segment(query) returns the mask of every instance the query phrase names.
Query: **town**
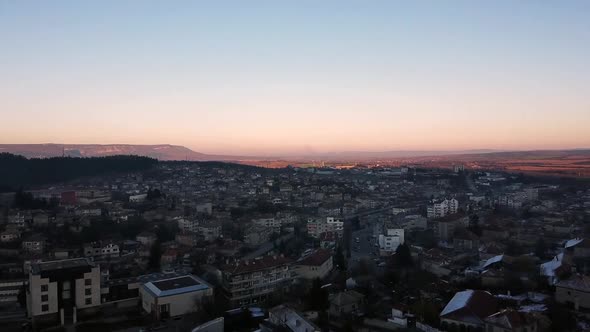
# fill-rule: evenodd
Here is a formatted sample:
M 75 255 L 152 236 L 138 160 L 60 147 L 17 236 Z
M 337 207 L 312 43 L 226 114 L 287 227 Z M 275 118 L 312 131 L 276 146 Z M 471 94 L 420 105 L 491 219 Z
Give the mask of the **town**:
M 387 167 L 376 165 L 349 168 L 305 167 L 266 168 L 219 162 L 159 162 L 144 170 L 82 177 L 0 194 L 2 210 L 0 234 L 0 319 L 7 331 L 426 331 L 590 331 L 590 188 L 586 179 L 547 177 L 469 169 L 459 164 L 451 168 Z

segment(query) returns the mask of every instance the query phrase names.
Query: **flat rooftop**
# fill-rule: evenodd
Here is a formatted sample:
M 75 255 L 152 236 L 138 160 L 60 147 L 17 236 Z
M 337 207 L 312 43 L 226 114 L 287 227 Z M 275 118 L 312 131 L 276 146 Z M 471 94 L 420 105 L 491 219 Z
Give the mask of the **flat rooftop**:
M 183 276 L 146 283 L 142 286 L 149 292 L 156 297 L 162 297 L 205 290 L 211 287 L 206 282 L 192 275 Z
M 43 262 L 31 264 L 31 270 L 33 274 L 37 274 L 43 272 L 59 270 L 70 269 L 82 267 L 93 267 L 94 265 L 89 261 L 85 258 L 77 258 L 73 259 L 60 260 Z

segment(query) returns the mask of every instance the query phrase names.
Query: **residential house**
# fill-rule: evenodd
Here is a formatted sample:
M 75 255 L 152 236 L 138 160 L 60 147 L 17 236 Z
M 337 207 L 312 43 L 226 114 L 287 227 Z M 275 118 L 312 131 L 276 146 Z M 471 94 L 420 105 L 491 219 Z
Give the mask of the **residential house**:
M 362 316 L 365 302 L 365 296 L 362 294 L 353 290 L 348 290 L 332 295 L 329 300 L 330 304 L 329 310 L 329 314 L 338 317 Z
M 480 290 L 464 290 L 466 291 L 457 292 L 451 300 L 447 304 L 440 314 L 441 326 L 444 330 L 453 330 L 484 329 L 486 324 L 485 319 L 489 316 L 497 312 L 498 306 L 496 298 L 488 292 Z

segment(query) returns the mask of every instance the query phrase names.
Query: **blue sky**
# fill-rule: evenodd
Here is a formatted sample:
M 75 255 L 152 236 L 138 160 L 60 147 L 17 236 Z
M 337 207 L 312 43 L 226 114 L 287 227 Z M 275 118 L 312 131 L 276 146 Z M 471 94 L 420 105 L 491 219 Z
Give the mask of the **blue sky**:
M 310 149 L 317 151 L 413 149 L 456 149 L 489 148 L 508 149 L 590 147 L 590 63 L 590 1 L 255 1 L 95 1 L 0 1 L 0 113 L 0 143 L 161 143 L 182 144 L 199 151 L 221 153 L 294 153 Z

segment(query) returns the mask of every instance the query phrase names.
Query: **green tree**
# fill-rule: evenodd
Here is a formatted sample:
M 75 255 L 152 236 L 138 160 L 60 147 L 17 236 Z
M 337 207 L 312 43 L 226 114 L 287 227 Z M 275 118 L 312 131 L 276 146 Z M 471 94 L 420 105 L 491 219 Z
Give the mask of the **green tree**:
M 535 255 L 541 259 L 543 259 L 542 260 L 546 258 L 547 246 L 543 238 L 539 238 L 535 245 Z
M 321 282 L 319 278 L 313 280 L 312 286 L 309 291 L 306 298 L 309 309 L 312 310 L 322 311 L 327 309 L 329 305 L 328 292 L 326 289 L 322 288 Z
M 160 268 L 160 264 L 162 253 L 161 244 L 159 240 L 157 240 L 152 246 L 150 250 L 150 254 L 148 262 L 148 269 L 151 271 L 158 271 Z
M 400 245 L 399 245 L 397 249 L 396 250 L 395 261 L 396 265 L 397 265 L 401 267 L 411 267 L 414 265 L 409 246 L 405 243 Z
M 336 250 L 336 253 L 334 257 L 334 262 L 339 269 L 346 272 L 347 266 L 346 258 L 344 256 L 342 247 L 339 245 Z

